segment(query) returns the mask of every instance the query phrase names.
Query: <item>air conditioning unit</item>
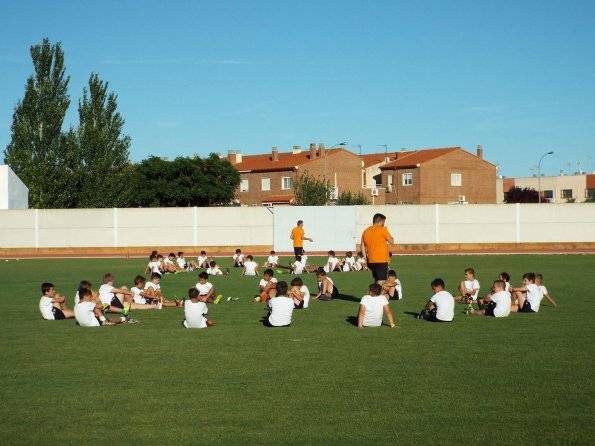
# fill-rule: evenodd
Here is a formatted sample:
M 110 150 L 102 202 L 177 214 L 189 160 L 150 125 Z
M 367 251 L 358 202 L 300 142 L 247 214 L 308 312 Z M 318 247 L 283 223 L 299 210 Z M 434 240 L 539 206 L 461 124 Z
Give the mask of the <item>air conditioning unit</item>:
M 466 199 L 465 195 L 459 195 L 458 199 L 459 203 L 463 203 L 467 200 Z
M 338 187 L 331 187 L 330 190 L 330 199 L 332 200 L 336 200 L 339 198 L 339 194 Z
M 371 191 L 371 196 L 376 197 L 379 195 L 379 191 L 378 188 L 372 188 Z
M 392 192 L 393 190 L 393 186 L 394 185 L 391 184 L 387 185 L 386 190 L 388 192 Z

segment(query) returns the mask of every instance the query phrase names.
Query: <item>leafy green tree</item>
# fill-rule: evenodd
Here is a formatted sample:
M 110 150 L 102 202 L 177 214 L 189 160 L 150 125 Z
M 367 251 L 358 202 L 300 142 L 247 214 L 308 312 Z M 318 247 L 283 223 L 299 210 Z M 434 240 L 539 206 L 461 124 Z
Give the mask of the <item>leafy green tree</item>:
M 306 171 L 301 175 L 296 175 L 295 181 L 293 181 L 293 187 L 296 203 L 299 206 L 321 206 L 326 205 L 330 197 L 331 189 L 327 181 L 319 180 L 311 175 Z
M 64 186 L 72 181 L 72 170 L 68 170 L 68 159 L 73 148 L 67 144 L 71 141 L 61 133 L 65 114 L 71 102 L 67 91 L 70 77 L 65 75 L 64 56 L 60 43 L 52 45 L 46 37 L 42 43 L 31 47 L 30 51 L 35 72 L 27 80 L 24 97 L 15 107 L 11 129 L 11 140 L 4 152 L 5 161 L 21 179 L 29 189 L 29 203 L 32 208 L 53 208 L 71 205 L 75 197 Z
M 124 124 L 124 120 L 117 110 L 117 94 L 108 91 L 109 83 L 102 81 L 96 73 L 92 73 L 89 79 L 88 86 L 84 88 L 82 98 L 79 102 L 78 110 L 79 114 L 79 124 L 76 134 L 76 138 L 78 145 L 79 167 L 78 178 L 78 207 L 94 207 L 98 208 L 111 207 L 124 207 L 129 204 L 132 182 L 128 167 L 130 140 L 129 136 L 122 134 Z
M 361 192 L 353 193 L 349 191 L 344 191 L 340 193 L 337 201 L 337 205 L 366 205 L 371 204 L 367 197 Z
M 210 206 L 225 205 L 232 201 L 240 181 L 240 174 L 227 160 L 223 160 L 214 154 L 206 158 L 196 158 L 180 157 L 170 162 L 154 156 L 144 160 L 135 167 L 134 193 L 132 200 L 132 205 L 147 207 L 167 207 Z

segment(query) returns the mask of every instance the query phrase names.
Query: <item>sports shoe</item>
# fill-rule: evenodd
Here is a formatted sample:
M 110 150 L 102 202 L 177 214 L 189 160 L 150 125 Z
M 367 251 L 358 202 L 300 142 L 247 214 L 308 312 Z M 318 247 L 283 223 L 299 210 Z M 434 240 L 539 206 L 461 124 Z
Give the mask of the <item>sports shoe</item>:
M 214 300 L 214 303 L 215 305 L 219 303 L 221 301 L 222 297 L 222 296 L 220 293 L 219 296 L 218 294 Z
M 261 296 L 259 295 L 257 295 L 253 297 L 252 301 L 255 302 L 260 302 L 261 300 Z
M 181 308 L 184 307 L 184 302 L 185 301 L 181 300 L 177 302 L 176 305 L 176 306 Z
M 108 304 L 102 304 L 102 312 L 106 312 L 109 309 L 110 305 Z
M 215 325 L 215 323 L 213 321 L 208 320 L 207 319 L 206 324 L 208 327 Z
M 162 301 L 158 301 L 156 305 L 156 309 L 161 310 L 163 306 L 162 303 Z
M 127 321 L 127 323 L 132 324 L 136 324 L 140 323 L 140 321 L 136 319 L 129 318 Z
M 129 315 L 129 314 L 131 310 L 131 303 L 126 304 L 122 310 L 122 314 L 125 316 Z
M 111 326 L 115 325 L 115 324 L 107 320 L 103 322 L 102 325 L 103 326 Z

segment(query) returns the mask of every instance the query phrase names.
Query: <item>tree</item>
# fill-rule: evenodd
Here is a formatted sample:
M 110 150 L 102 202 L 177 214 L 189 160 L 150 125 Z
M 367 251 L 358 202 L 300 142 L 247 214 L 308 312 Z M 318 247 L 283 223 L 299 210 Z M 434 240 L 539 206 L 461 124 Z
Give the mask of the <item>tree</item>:
M 227 161 L 214 154 L 210 154 L 208 158 L 196 158 L 180 157 L 170 162 L 154 156 L 144 160 L 135 167 L 134 192 L 132 199 L 132 205 L 147 207 L 176 207 L 224 205 L 232 201 L 235 196 L 235 192 L 240 182 L 239 172 Z
M 64 57 L 60 42 L 52 46 L 46 37 L 41 44 L 33 45 L 30 50 L 35 72 L 27 80 L 24 97 L 15 107 L 11 129 L 11 140 L 4 152 L 5 161 L 29 188 L 29 202 L 31 207 L 40 208 L 51 208 L 68 206 L 75 197 L 63 186 L 70 183 L 72 171 L 68 169 L 68 160 L 72 147 L 67 144 L 71 141 L 64 137 L 61 130 L 66 112 L 71 102 L 67 91 L 70 76 L 65 76 Z
M 527 187 L 523 188 L 516 186 L 512 186 L 509 190 L 505 195 L 505 203 L 539 203 L 539 194 L 535 189 Z
M 124 120 L 117 110 L 117 96 L 114 92 L 108 93 L 109 82 L 102 82 L 96 73 L 92 73 L 89 79 L 88 88 L 83 88 L 83 95 L 78 107 L 79 117 L 79 124 L 76 134 L 79 158 L 78 187 L 79 194 L 77 203 L 78 207 L 123 207 L 129 205 L 132 180 L 129 174 L 129 155 L 130 137 L 122 134 Z
M 322 181 L 315 178 L 306 171 L 301 175 L 296 175 L 295 181 L 293 182 L 293 186 L 296 203 L 299 206 L 321 206 L 326 205 L 330 197 L 331 188 L 328 183 L 328 181 Z
M 361 192 L 353 193 L 349 191 L 342 191 L 337 201 L 337 205 L 367 205 L 371 204 L 368 198 Z

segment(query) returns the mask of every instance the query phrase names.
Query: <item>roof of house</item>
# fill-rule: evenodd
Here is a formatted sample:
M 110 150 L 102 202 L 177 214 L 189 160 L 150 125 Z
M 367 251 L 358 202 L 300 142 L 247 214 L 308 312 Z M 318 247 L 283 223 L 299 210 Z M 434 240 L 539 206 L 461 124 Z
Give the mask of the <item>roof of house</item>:
M 410 152 L 387 152 L 389 153 L 381 152 L 383 153 L 378 153 L 359 155 L 363 162 L 363 168 L 367 168 L 374 165 L 381 164 L 386 162 L 387 154 L 389 162 L 396 160 L 399 157 L 401 157 Z
M 242 161 L 233 165 L 234 168 L 240 172 L 263 171 L 279 171 L 292 170 L 297 167 L 319 159 L 323 159 L 324 157 L 317 156 L 313 158 L 310 157 L 310 151 L 306 150 L 299 153 L 285 152 L 286 153 L 278 152 L 278 161 L 273 161 L 271 153 L 255 155 L 242 155 Z M 348 153 L 354 155 L 353 153 L 341 148 L 334 149 L 326 149 L 326 156 L 331 156 L 341 152 Z
M 266 197 L 261 200 L 264 203 L 268 202 L 273 203 L 290 203 L 294 201 L 295 199 L 295 195 L 293 194 L 286 194 L 282 195 L 281 194 L 277 195 L 271 195 Z
M 410 168 L 417 167 L 422 164 L 437 158 L 456 151 L 461 151 L 473 156 L 475 155 L 464 150 L 460 147 L 450 147 L 448 148 L 426 149 L 419 150 L 412 152 L 408 152 L 405 156 L 400 156 L 394 161 L 380 166 L 381 170 L 389 169 Z M 489 164 L 494 164 L 482 158 L 477 158 Z

